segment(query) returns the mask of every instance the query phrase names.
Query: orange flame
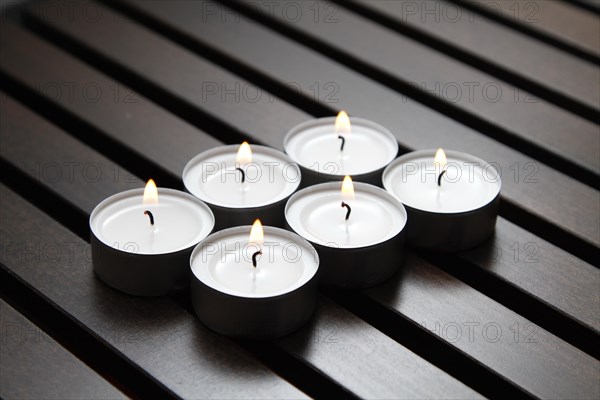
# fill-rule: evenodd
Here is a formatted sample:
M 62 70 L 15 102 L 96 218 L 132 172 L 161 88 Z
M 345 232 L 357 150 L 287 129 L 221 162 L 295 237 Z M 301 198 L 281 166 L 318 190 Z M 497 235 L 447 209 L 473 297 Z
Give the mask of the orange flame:
M 342 183 L 341 189 L 341 193 L 342 201 L 346 202 L 350 202 L 354 200 L 355 196 L 353 184 L 352 180 L 350 176 L 345 176 L 345 177 Z
M 335 133 L 339 135 L 340 134 L 349 134 L 351 131 L 351 125 L 350 120 L 347 113 L 343 110 L 338 113 L 338 114 L 336 118 L 335 125 Z
M 157 187 L 153 179 L 149 179 L 149 180 L 146 185 L 144 190 L 143 201 L 143 205 L 154 205 L 158 204 L 158 194 Z
M 249 143 L 245 141 L 240 145 L 239 149 L 237 153 L 236 162 L 242 165 L 245 165 L 252 162 L 252 152 Z
M 251 230 L 249 240 L 249 244 L 254 244 L 260 248 L 262 248 L 262 247 L 264 243 L 264 233 L 262 225 L 259 219 L 256 219 L 253 224 Z

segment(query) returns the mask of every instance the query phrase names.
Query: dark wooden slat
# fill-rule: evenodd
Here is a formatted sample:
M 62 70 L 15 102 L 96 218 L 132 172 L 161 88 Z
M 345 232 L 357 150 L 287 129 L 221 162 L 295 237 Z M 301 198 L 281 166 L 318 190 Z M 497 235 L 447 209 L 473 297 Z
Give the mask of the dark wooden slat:
M 438 271 L 435 267 L 413 256 L 409 256 L 402 275 L 382 285 L 367 292 L 368 296 L 436 334 L 441 338 L 498 373 L 518 384 L 536 397 L 579 398 L 597 398 L 600 394 L 600 382 L 596 379 L 600 371 L 600 363 L 595 359 L 575 349 L 516 314 L 493 302 L 480 293 L 460 282 Z
M 600 1 L 598 0 L 567 0 L 571 5 L 577 6 L 583 9 L 583 10 L 590 11 L 592 12 L 600 15 Z
M 559 1 L 527 0 L 517 0 L 512 7 L 506 2 L 499 2 L 495 9 L 506 18 L 510 18 L 519 23 L 525 24 L 530 28 L 541 32 L 598 57 L 600 56 L 600 22 L 596 16 L 564 2 Z
M 75 139 L 61 132 L 47 121 L 38 117 L 31 111 L 1 92 L 3 100 L 0 106 L 3 115 L 0 124 L 1 155 L 35 180 L 41 182 L 53 191 L 70 194 L 74 197 L 81 192 L 79 205 L 82 210 L 90 213 L 100 200 L 117 192 L 142 187 L 144 183 L 136 176 L 107 159 Z M 58 157 L 62 153 L 70 155 L 68 157 Z M 30 145 L 33 140 L 35 146 Z
M 600 297 L 597 292 L 600 285 L 600 270 L 593 265 L 585 263 L 581 260 L 504 219 L 500 218 L 497 222 L 494 240 L 458 256 L 466 262 L 474 264 L 477 269 L 495 276 L 566 315 L 598 334 L 600 330 Z
M 418 10 L 439 8 L 452 11 L 457 10 L 461 17 L 455 21 L 454 14 L 448 18 L 421 18 L 420 14 L 414 15 L 405 11 L 409 0 L 390 1 L 382 0 L 366 1 L 362 0 L 352 1 L 366 8 L 378 11 L 381 15 L 394 21 L 400 26 L 404 24 L 421 31 L 440 41 L 476 57 L 476 60 L 483 60 L 486 66 L 497 66 L 502 69 L 502 75 L 521 77 L 542 87 L 554 91 L 576 102 L 580 102 L 596 112 L 600 106 L 600 96 L 589 83 L 598 81 L 595 66 L 563 52 L 553 47 L 496 23 L 478 14 L 453 4 L 444 1 L 436 2 L 429 0 L 419 3 Z M 564 71 L 569 71 L 567 80 Z
M 443 289 L 448 291 L 447 295 L 452 297 L 452 301 L 447 301 L 445 306 L 454 310 L 464 311 L 470 309 L 468 301 L 468 296 L 464 297 L 452 289 L 457 285 L 466 286 L 453 278 L 432 267 L 437 277 L 432 279 Z M 593 361 L 590 357 L 566 344 L 559 339 L 544 332 L 543 336 L 550 338 L 560 344 L 553 349 L 564 355 L 568 358 L 574 357 L 586 371 L 590 368 L 593 368 Z M 522 323 L 526 323 L 526 320 L 500 306 L 494 302 L 488 299 L 484 301 L 478 298 L 478 303 L 482 304 L 500 314 L 502 320 L 515 318 Z M 540 391 L 543 390 L 527 381 L 526 377 L 514 376 L 507 374 L 512 381 L 516 384 L 525 386 L 524 390 Z M 521 348 L 519 352 L 513 351 L 508 352 L 514 357 L 528 357 L 532 355 L 528 351 L 534 351 L 526 348 Z M 424 298 L 420 301 L 425 302 L 425 299 L 429 296 L 427 286 L 414 286 L 415 292 L 420 292 Z M 574 387 L 580 387 L 582 386 L 571 380 L 574 377 L 567 377 L 563 384 L 567 387 L 575 391 Z M 485 359 L 485 354 L 478 353 L 478 351 L 470 352 L 468 349 L 464 352 L 470 356 L 474 355 L 479 359 Z M 439 309 L 432 307 L 428 312 L 431 318 L 440 313 Z M 483 321 L 491 315 L 481 313 L 478 320 Z M 548 346 L 541 353 L 546 354 L 551 351 Z M 500 363 L 507 362 L 506 360 L 497 359 L 493 362 Z M 508 351 L 508 344 L 504 343 L 503 350 Z M 534 374 L 539 372 L 538 370 L 533 370 L 529 373 Z M 512 359 L 508 361 L 509 364 L 515 362 Z M 476 292 L 471 289 L 468 294 Z M 493 363 L 492 368 L 497 367 Z M 556 364 L 549 363 L 555 367 Z M 491 317 L 496 316 L 493 313 Z
M 26 318 L 4 301 L 0 299 L 0 325 L 2 329 L 0 348 L 0 396 L 5 399 L 24 398 L 63 399 L 69 398 L 88 399 L 96 399 L 101 398 L 108 399 L 127 398 L 123 394 L 56 342 L 45 332 Z
M 380 393 L 395 394 L 405 397 L 443 397 L 451 393 L 458 397 L 476 397 L 477 394 L 456 380 L 425 361 L 342 308 L 330 302 L 323 302 L 312 329 L 308 327 L 290 339 L 279 343 L 280 348 L 293 350 L 299 359 L 317 371 L 326 371 L 331 379 L 361 396 L 372 397 Z M 24 159 L 31 164 L 44 164 L 49 157 L 59 164 L 78 158 L 78 154 L 84 154 L 87 159 L 100 165 L 107 165 L 110 170 L 116 168 L 127 173 L 125 169 L 111 163 L 104 157 L 91 150 L 86 154 L 85 148 L 75 140 L 47 124 L 35 130 L 20 127 L 38 118 L 8 97 L 0 110 L 9 122 L 6 130 L 2 124 L 2 142 L 11 144 L 2 149 L 1 157 L 23 172 L 28 173 L 20 161 Z M 103 189 L 88 192 L 79 180 L 69 185 L 53 185 L 42 179 L 40 184 L 62 197 L 84 212 L 89 213 L 88 204 L 96 204 L 106 195 L 119 191 L 120 187 L 109 181 L 100 181 L 95 184 Z M 180 326 L 178 335 L 186 342 L 189 336 L 209 336 L 202 342 L 213 341 L 213 346 L 227 347 L 217 341 L 226 339 L 210 333 L 204 328 L 198 328 L 199 324 L 190 322 L 190 326 Z M 338 340 L 345 346 L 350 346 L 357 351 L 345 355 L 345 347 L 332 345 L 325 339 L 330 338 L 327 328 L 331 326 L 335 327 Z M 352 374 L 359 369 L 366 359 L 371 359 L 373 370 L 359 377 Z M 293 396 L 284 392 L 280 385 L 276 385 L 277 393 L 251 393 L 250 396 Z M 87 275 L 78 276 L 97 285 L 104 286 L 94 278 L 88 261 Z M 232 396 L 241 388 L 235 384 L 230 393 L 223 393 L 222 397 Z M 105 288 L 105 296 L 127 297 Z M 48 149 L 41 136 L 50 136 L 47 140 L 56 144 Z M 184 375 L 179 378 L 180 384 L 187 387 L 189 378 Z M 237 372 L 221 365 L 223 375 Z M 416 366 L 411 372 L 404 370 L 405 365 Z M 104 297 L 97 300 L 99 306 L 104 307 Z M 376 353 L 370 348 L 374 343 L 380 349 Z M 299 340 L 306 344 L 300 348 L 294 345 Z M 221 357 L 204 351 L 208 358 Z M 52 281 L 48 285 L 60 286 L 60 282 Z M 188 319 L 196 321 L 191 314 L 184 313 Z M 234 363 L 237 355 L 233 354 L 228 358 Z M 314 336 L 320 333 L 326 336 L 321 339 Z M 217 379 L 213 385 L 224 385 Z M 201 361 L 187 360 L 192 365 Z M 146 307 L 141 299 L 138 307 Z M 183 351 L 185 346 L 182 342 L 179 351 Z M 143 365 L 143 369 L 149 369 L 148 365 Z M 165 333 L 166 340 L 171 333 Z M 28 276 L 27 282 L 33 283 Z M 206 396 L 212 396 L 208 390 Z M 144 330 L 136 325 L 136 329 Z
M 280 346 L 294 355 L 307 360 L 326 374 L 343 383 L 352 392 L 363 398 L 406 398 L 410 397 L 445 398 L 452 396 L 462 396 L 480 398 L 480 395 L 465 388 L 459 388 L 460 384 L 444 375 L 435 367 L 425 362 L 415 354 L 404 349 L 405 352 L 398 351 L 398 344 L 388 337 L 382 338 L 381 332 L 326 298 L 322 298 L 315 319 L 301 331 L 279 342 Z M 340 372 L 340 365 L 353 366 Z M 386 365 L 384 369 L 381 364 L 383 360 Z
M 537 0 L 533 1 L 515 0 L 512 5 L 508 2 L 500 2 L 496 5 L 477 0 L 453 0 L 458 3 L 489 16 L 493 19 L 542 41 L 546 41 L 554 46 L 588 60 L 598 63 L 600 60 L 599 56 L 598 37 L 600 30 L 597 20 L 591 15 L 560 1 L 549 1 Z
M 130 21 L 126 24 L 122 15 L 104 11 L 103 17 L 88 24 L 79 18 L 52 22 L 53 27 L 97 54 L 90 62 L 97 61 L 99 57 L 111 60 L 145 80 L 159 85 L 171 96 L 178 95 L 201 110 L 205 109 L 220 118 L 229 122 L 237 131 L 247 127 L 253 139 L 281 148 L 282 135 L 294 122 L 290 120 L 300 113 L 291 107 L 277 103 L 277 117 L 290 122 L 287 127 L 278 120 L 272 125 L 268 124 L 261 118 L 236 117 L 241 113 L 249 113 L 251 108 L 244 101 L 238 102 L 232 96 L 230 101 L 224 102 L 218 97 L 210 102 L 204 102 L 189 84 L 188 77 L 200 70 L 204 81 L 233 88 L 237 82 L 241 88 L 252 84 L 196 57 L 191 56 L 187 51 Z M 473 252 L 462 255 L 463 259 L 485 274 L 489 274 L 517 288 L 540 302 L 574 320 L 579 324 L 597 333 L 600 328 L 600 317 L 593 311 L 600 307 L 600 300 L 595 292 L 600 282 L 600 270 L 580 260 L 511 223 L 501 218 L 498 224 L 495 240 Z M 169 75 L 163 73 L 163 60 L 167 54 Z M 270 97 L 265 91 L 262 97 Z M 142 42 L 146 46 L 137 46 Z M 521 310 L 527 305 L 521 304 Z M 553 316 L 549 319 L 559 320 Z M 516 242 L 518 250 L 513 246 Z
M 598 126 L 546 102 L 535 98 L 525 91 L 516 92 L 512 86 L 493 77 L 436 52 L 421 44 L 397 34 L 343 8 L 321 1 L 313 3 L 297 3 L 290 0 L 280 1 L 273 11 L 268 0 L 258 1 L 247 0 L 242 3 L 273 17 L 287 27 L 324 43 L 374 69 L 380 71 L 404 84 L 413 84 L 433 94 L 433 98 L 440 99 L 468 114 L 465 119 L 472 115 L 479 119 L 473 125 L 490 124 L 488 128 L 479 128 L 485 133 L 500 128 L 494 137 L 520 149 L 527 146 L 509 143 L 513 136 L 532 145 L 592 172 L 596 180 L 600 171 L 600 162 L 597 156 L 600 151 L 600 144 Z M 314 10 L 321 10 L 322 14 L 334 12 L 335 24 L 323 17 L 316 19 Z M 289 10 L 291 5 L 297 8 L 299 17 L 291 20 L 282 10 Z M 452 109 L 449 114 L 457 118 L 458 111 Z M 567 133 L 572 140 L 564 140 Z M 381 51 L 382 47 L 394 51 Z
M 90 126 L 101 130 L 110 122 L 111 129 L 102 131 L 114 142 L 123 145 L 130 145 L 146 158 L 150 160 L 160 157 L 167 168 L 177 171 L 182 171 L 187 161 L 200 152 L 216 145 L 220 142 L 186 122 L 180 119 L 123 85 L 99 73 L 77 76 L 62 67 L 63 58 L 51 46 L 39 46 L 35 58 L 27 61 L 31 67 L 38 65 L 45 73 L 30 75 L 27 83 L 30 89 L 74 110 L 85 116 Z M 21 34 L 22 30 L 8 23 L 2 25 L 2 51 L 15 51 L 14 55 L 2 54 L 2 61 L 6 61 L 10 64 L 33 52 L 29 50 L 33 35 Z M 74 132 L 84 139 L 92 135 L 84 131 Z M 19 66 L 3 65 L 2 70 L 7 71 Z M 13 50 L 4 45 L 4 40 L 12 41 Z M 144 139 L 151 135 L 156 139 L 151 142 Z M 85 72 L 93 71 L 88 67 Z M 14 38 L 18 36 L 18 43 Z
M 124 2 L 173 30 L 192 37 L 208 46 L 215 46 L 229 57 L 264 73 L 280 83 L 295 82 L 306 92 L 316 81 L 322 83 L 334 82 L 339 90 L 335 95 L 337 100 L 336 107 L 347 109 L 351 113 L 378 121 L 392 130 L 401 143 L 408 148 L 420 148 L 437 147 L 456 148 L 479 156 L 491 162 L 496 162 L 504 174 L 503 186 L 503 197 L 547 224 L 544 231 L 555 229 L 564 230 L 575 237 L 561 237 L 563 243 L 573 243 L 573 247 L 581 250 L 591 259 L 595 257 L 595 247 L 600 241 L 599 216 L 595 213 L 591 214 L 586 210 L 593 210 L 599 199 L 598 192 L 577 182 L 539 162 L 526 157 L 418 104 L 408 101 L 399 94 L 360 75 L 238 15 L 222 20 L 221 15 L 232 12 L 211 3 L 211 7 L 217 7 L 217 13 L 209 15 L 202 11 L 204 2 L 176 2 L 177 7 L 169 7 L 166 2 L 154 1 L 150 2 Z M 534 174 L 537 183 L 524 182 L 524 168 L 538 168 Z M 519 179 L 513 179 L 511 166 L 520 170 Z M 577 199 L 576 205 L 572 200 Z
M 53 28 L 63 27 L 67 32 L 98 45 L 105 43 L 119 43 L 123 46 L 116 46 L 113 52 L 104 54 L 110 62 L 124 64 L 124 71 L 132 71 L 132 62 L 137 66 L 144 66 L 142 79 L 143 85 L 154 85 L 159 88 L 154 91 L 179 103 L 174 107 L 175 113 L 180 108 L 191 105 L 194 109 L 187 114 L 193 114 L 220 117 L 222 124 L 253 139 L 259 134 L 262 141 L 278 148 L 282 148 L 282 134 L 292 126 L 310 118 L 310 115 L 295 109 L 274 95 L 194 54 L 173 45 L 168 41 L 158 36 L 153 37 L 150 51 L 140 52 L 140 50 L 149 49 L 148 36 L 150 32 L 140 28 L 127 32 L 129 26 L 135 24 L 122 15 L 103 5 L 95 2 L 86 3 L 76 1 L 71 3 L 52 3 L 51 7 L 58 7 L 60 17 L 51 19 L 44 17 L 49 14 L 43 11 L 44 3 L 31 7 L 29 15 L 36 21 L 50 23 Z M 83 8 L 84 4 L 90 4 L 102 11 L 99 17 L 91 21 L 79 13 L 75 13 L 72 18 L 65 14 L 69 7 Z M 216 127 L 214 135 L 221 138 L 222 134 Z M 207 125 L 205 121 L 193 120 L 198 124 Z M 270 118 L 256 118 L 267 114 Z M 165 101 L 164 106 L 168 107 L 173 106 Z M 185 65 L 187 69 L 181 70 L 180 65 Z

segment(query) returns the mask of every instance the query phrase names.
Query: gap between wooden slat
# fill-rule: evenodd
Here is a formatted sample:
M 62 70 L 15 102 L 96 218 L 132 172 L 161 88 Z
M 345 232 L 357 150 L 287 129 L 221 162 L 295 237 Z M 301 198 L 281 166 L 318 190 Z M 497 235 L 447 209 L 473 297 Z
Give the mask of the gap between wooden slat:
M 544 33 L 530 28 L 524 24 L 519 23 L 509 18 L 506 18 L 492 11 L 464 0 L 446 0 L 485 17 L 493 21 L 506 26 L 519 32 L 527 35 L 542 42 L 546 43 L 591 63 L 598 65 L 600 65 L 600 57 L 586 51 L 576 48 L 565 42 L 556 38 L 550 36 Z
M 343 1 L 337 0 L 332 1 L 358 14 L 368 18 L 400 34 L 422 43 L 440 52 L 496 77 L 557 106 L 565 109 L 591 122 L 597 122 L 600 117 L 600 112 L 574 98 L 564 95 L 549 87 L 534 82 L 514 71 L 488 61 L 475 53 L 463 50 L 451 42 L 438 39 L 433 36 L 392 18 L 374 9 L 368 8 L 352 0 Z
M 572 5 L 573 5 L 582 9 L 593 13 L 600 16 L 600 3 L 597 2 L 595 5 L 591 4 L 591 0 L 560 0 Z
M 425 359 L 430 362 L 464 382 L 468 382 L 471 387 L 490 398 L 535 398 L 534 396 L 501 377 L 495 374 L 494 370 L 474 360 L 468 355 L 449 347 L 445 341 L 427 330 L 427 328 L 420 325 L 362 293 L 351 293 L 340 291 L 329 291 L 328 296 L 393 339 L 399 342 Z M 390 314 L 394 314 L 394 318 L 390 318 Z
M 68 118 L 59 118 L 64 112 L 61 107 L 18 82 L 0 70 L 0 87 L 12 96 L 27 105 L 45 118 L 59 125 L 78 139 L 101 152 L 117 164 L 129 164 L 130 171 L 144 180 L 152 178 L 166 186 L 177 189 L 182 190 L 183 186 L 180 182 L 180 177 L 176 177 L 166 169 L 154 164 L 151 160 L 105 135 L 94 126 L 70 113 Z M 149 170 L 154 170 L 154 175 L 148 175 Z M 150 165 L 155 165 L 154 169 Z
M 468 261 L 457 255 L 442 255 L 432 254 L 416 251 L 418 255 L 442 270 L 465 283 L 543 328 L 582 350 L 600 360 L 600 348 L 598 344 L 600 340 L 600 335 L 557 309 L 531 296 L 513 284 L 484 271 L 483 269 L 470 266 Z
M 8 268 L 0 263 L 0 296 L 13 307 L 46 332 L 51 337 L 104 378 L 128 396 L 135 398 L 152 398 L 157 396 L 166 399 L 180 399 L 176 395 L 142 370 L 134 367 L 119 353 L 113 350 L 95 335 L 29 286 L 17 277 L 10 273 Z
M 279 83 L 275 80 L 241 63 L 235 61 L 216 49 L 207 47 L 191 38 L 174 30 L 149 16 L 139 13 L 124 2 L 107 3 L 107 5 L 116 9 L 133 19 L 147 26 L 173 41 L 187 48 L 197 54 L 235 73 L 241 77 L 271 93 L 277 94 L 286 101 L 310 113 L 313 108 L 318 107 L 319 112 L 312 114 L 317 117 L 325 115 L 335 115 L 337 110 L 324 105 Z M 598 248 L 587 241 L 572 234 L 561 227 L 544 220 L 540 217 L 529 213 L 519 205 L 512 203 L 502 196 L 500 215 L 540 237 L 573 254 L 594 266 L 600 253 Z M 115 68 L 114 63 L 86 50 L 83 54 L 79 53 L 74 54 L 92 65 L 102 65 L 104 71 L 125 82 L 135 84 L 126 80 L 128 73 L 120 77 L 119 68 Z M 181 100 L 176 103 L 163 105 L 171 111 L 185 119 L 185 115 L 179 115 L 177 110 Z M 142 86 L 132 88 L 142 94 L 149 90 L 150 94 L 157 89 Z M 70 40 L 60 40 L 63 45 L 76 50 L 81 46 L 69 44 Z M 401 152 L 406 152 L 412 150 L 401 146 Z M 220 135 L 219 131 L 208 133 Z M 159 97 L 153 101 L 161 102 Z M 91 58 L 85 57 L 87 53 Z M 314 106 L 307 107 L 310 103 Z

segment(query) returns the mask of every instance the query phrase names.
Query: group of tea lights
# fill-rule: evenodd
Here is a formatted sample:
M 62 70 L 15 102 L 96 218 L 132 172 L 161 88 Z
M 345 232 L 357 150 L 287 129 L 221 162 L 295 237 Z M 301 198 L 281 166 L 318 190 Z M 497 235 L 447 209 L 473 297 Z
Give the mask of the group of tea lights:
M 107 198 L 96 207 L 90 217 L 92 256 L 95 273 L 107 284 L 126 293 L 143 296 L 159 296 L 191 284 L 192 302 L 199 319 L 214 331 L 235 337 L 261 339 L 281 337 L 298 329 L 310 318 L 316 305 L 317 284 L 347 289 L 360 289 L 376 285 L 391 277 L 402 264 L 404 241 L 416 247 L 439 252 L 457 252 L 476 246 L 492 234 L 495 226 L 501 185 L 499 174 L 491 165 L 473 156 L 455 151 L 423 150 L 405 154 L 398 158 L 398 142 L 387 129 L 371 121 L 349 117 L 342 110 L 337 118 L 324 118 L 308 121 L 293 128 L 284 140 L 285 154 L 267 147 L 247 144 L 219 147 L 204 152 L 190 160 L 183 172 L 183 182 L 188 193 L 157 187 L 151 179 L 144 189 L 129 190 Z

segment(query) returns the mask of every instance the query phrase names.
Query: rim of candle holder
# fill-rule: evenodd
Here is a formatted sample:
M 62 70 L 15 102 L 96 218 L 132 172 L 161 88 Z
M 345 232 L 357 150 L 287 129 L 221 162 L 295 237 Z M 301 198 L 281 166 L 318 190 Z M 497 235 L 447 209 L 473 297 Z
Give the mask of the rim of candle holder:
M 306 239 L 312 244 L 332 249 L 357 250 L 367 249 L 381 245 L 394 240 L 406 229 L 408 218 L 408 213 L 403 203 L 390 193 L 381 188 L 368 183 L 358 182 L 353 182 L 355 193 L 359 190 L 364 190 L 371 191 L 383 196 L 387 200 L 394 205 L 401 211 L 403 217 L 403 223 L 394 234 L 379 242 L 366 245 L 348 247 L 338 246 L 331 246 L 327 243 L 317 242 L 310 239 Z M 296 234 L 302 237 L 295 226 L 291 224 L 288 218 L 288 210 L 296 199 L 308 193 L 310 193 L 325 189 L 333 189 L 339 192 L 341 189 L 340 182 L 329 182 L 313 185 L 300 190 L 292 195 L 286 204 L 284 213 L 287 226 Z
M 215 226 L 216 220 L 213 212 L 206 203 L 188 193 L 179 190 L 159 187 L 157 188 L 160 200 L 161 193 L 181 196 L 193 202 L 203 209 L 210 217 L 209 230 L 205 229 L 197 236 L 198 240 L 193 240 L 189 245 L 171 251 L 158 253 L 142 253 L 130 252 L 112 247 L 114 243 L 107 242 L 105 238 L 97 230 L 93 222 L 102 211 L 109 205 L 116 201 L 131 197 L 139 196 L 141 202 L 144 192 L 144 188 L 140 188 L 132 189 L 117 193 L 108 197 L 99 203 L 93 210 L 88 220 L 90 231 L 102 244 L 118 251 L 138 257 L 152 257 L 158 255 L 167 255 L 179 253 L 190 249 L 194 247 L 213 232 Z
M 257 295 L 251 296 L 233 292 L 224 286 L 214 287 L 197 275 L 194 269 L 194 258 L 202 251 L 205 244 L 210 243 L 218 239 L 235 233 L 244 232 L 250 235 L 252 225 L 243 225 L 224 229 L 211 234 L 196 245 L 191 254 L 189 260 L 190 270 L 192 278 L 200 282 L 211 289 L 229 296 L 242 299 L 248 299 L 252 301 L 258 301 L 270 299 L 275 299 L 279 297 L 285 296 L 304 287 L 316 278 L 319 270 L 320 260 L 317 250 L 310 242 L 294 232 L 281 228 L 270 226 L 263 226 L 264 236 L 276 234 L 290 238 L 290 242 L 295 242 L 299 243 L 309 251 L 310 255 L 314 261 L 315 266 L 314 270 L 309 273 L 304 275 L 293 285 L 293 289 L 274 294 L 264 295 Z M 202 263 L 202 267 L 208 267 L 208 264 Z M 255 268 L 250 265 L 249 268 Z
M 286 154 L 276 149 L 266 146 L 255 144 L 250 144 L 252 151 L 253 157 L 257 154 L 265 154 L 280 159 L 286 166 L 290 166 L 294 168 L 297 174 L 297 182 L 287 182 L 290 186 L 290 190 L 284 190 L 278 195 L 264 202 L 250 205 L 225 205 L 217 203 L 206 196 L 204 192 L 194 191 L 189 180 L 190 171 L 201 164 L 209 158 L 221 155 L 235 155 L 240 145 L 234 144 L 215 147 L 202 152 L 190 159 L 184 168 L 182 175 L 182 179 L 186 191 L 195 197 L 210 205 L 226 209 L 236 210 L 241 209 L 259 208 L 275 204 L 286 199 L 299 189 L 302 178 L 302 172 L 299 164 L 293 160 Z
M 397 157 L 399 150 L 399 145 L 398 141 L 391 131 L 383 126 L 373 121 L 364 118 L 356 117 L 350 117 L 351 126 L 358 125 L 362 125 L 370 128 L 380 133 L 388 139 L 395 150 L 389 159 L 384 160 L 382 164 L 376 168 L 356 173 L 332 174 L 325 171 L 315 170 L 295 160 L 302 168 L 330 177 L 328 180 L 333 180 L 342 179 L 347 175 L 351 175 L 353 178 L 363 176 L 367 176 L 382 170 Z M 333 116 L 307 120 L 291 128 L 286 134 L 283 144 L 285 154 L 293 158 L 289 151 L 289 142 L 297 135 L 309 128 L 315 126 L 330 125 L 332 128 L 332 136 L 334 132 L 333 128 L 337 117 Z
M 467 161 L 476 163 L 483 168 L 490 168 L 496 181 L 492 183 L 497 184 L 497 189 L 487 202 L 483 203 L 480 207 L 473 209 L 461 211 L 434 211 L 421 209 L 409 204 L 405 204 L 394 192 L 390 176 L 394 170 L 400 165 L 409 161 L 413 158 L 421 158 L 430 156 L 433 161 L 436 149 L 424 149 L 406 153 L 392 161 L 385 169 L 382 176 L 382 185 L 385 190 L 400 201 L 407 208 L 428 214 L 439 214 L 457 216 L 470 214 L 495 202 L 501 193 L 502 183 L 500 174 L 493 165 L 478 157 L 460 151 L 449 149 L 443 149 L 447 157 L 463 158 Z

